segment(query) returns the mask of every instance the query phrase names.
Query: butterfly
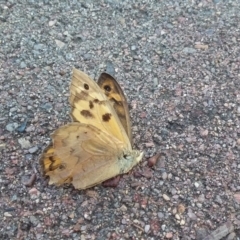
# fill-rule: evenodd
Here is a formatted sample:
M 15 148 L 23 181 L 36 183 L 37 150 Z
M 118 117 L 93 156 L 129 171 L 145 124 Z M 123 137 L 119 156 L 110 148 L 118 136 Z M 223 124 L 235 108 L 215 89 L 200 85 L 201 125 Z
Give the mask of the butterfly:
M 143 152 L 132 149 L 132 138 L 129 111 L 125 95 L 116 80 L 110 75 L 106 73 L 102 73 L 99 78 L 97 83 L 81 70 L 73 69 L 72 80 L 70 86 L 70 93 L 69 102 L 71 106 L 71 117 L 73 122 L 60 127 L 51 136 L 52 142 L 43 152 L 40 158 L 40 165 L 45 176 L 49 176 L 49 184 L 61 185 L 65 183 L 72 183 L 76 189 L 86 189 L 92 187 L 118 175 L 129 172 L 136 164 L 140 162 L 143 156 Z

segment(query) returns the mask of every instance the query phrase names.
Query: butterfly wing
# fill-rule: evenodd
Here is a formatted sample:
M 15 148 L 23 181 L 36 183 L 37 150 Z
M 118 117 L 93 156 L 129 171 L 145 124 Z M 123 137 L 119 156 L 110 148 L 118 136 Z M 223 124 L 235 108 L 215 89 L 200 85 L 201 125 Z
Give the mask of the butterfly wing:
M 99 86 L 104 92 L 110 102 L 111 102 L 114 109 L 126 132 L 131 143 L 132 145 L 132 140 L 131 123 L 129 115 L 129 110 L 126 98 L 120 86 L 114 77 L 107 73 L 102 73 L 99 78 L 97 82 Z
M 45 174 L 51 178 L 49 184 L 53 184 L 60 185 L 64 183 L 72 183 L 76 189 L 85 189 L 91 187 L 117 175 L 122 174 L 127 172 L 141 160 L 142 156 L 140 157 L 139 152 L 131 151 L 130 153 L 127 149 L 119 148 L 119 140 L 105 132 L 91 125 L 79 123 L 71 123 L 57 129 L 52 135 L 53 147 L 54 151 L 50 148 L 44 153 L 50 156 L 48 164 L 48 169 L 45 168 Z
M 92 80 L 89 76 L 82 72 L 76 69 L 73 69 L 73 74 L 72 81 L 70 87 L 70 96 L 69 101 L 71 105 L 72 109 L 71 114 L 73 121 L 75 121 L 92 125 L 112 135 L 118 139 L 121 143 L 126 145 L 126 148 L 131 149 L 131 144 L 126 132 L 123 127 L 113 107 L 104 93 L 95 81 Z

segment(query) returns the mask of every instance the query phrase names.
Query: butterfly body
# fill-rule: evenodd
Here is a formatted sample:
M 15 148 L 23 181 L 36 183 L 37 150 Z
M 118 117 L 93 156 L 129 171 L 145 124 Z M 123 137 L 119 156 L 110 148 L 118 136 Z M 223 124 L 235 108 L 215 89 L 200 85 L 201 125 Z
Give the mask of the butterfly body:
M 119 89 L 122 91 L 118 84 L 111 84 L 115 81 L 111 81 L 107 83 L 104 79 L 98 84 L 89 78 L 89 76 L 79 70 L 73 69 L 73 76 L 70 88 L 70 96 L 69 100 L 72 109 L 71 114 L 73 122 L 63 126 L 56 130 L 52 135 L 52 144 L 44 150 L 40 160 L 44 174 L 50 178 L 49 184 L 53 184 L 60 185 L 66 183 L 72 183 L 76 189 L 85 189 L 91 187 L 120 174 L 126 173 L 142 159 L 143 153 L 132 149 L 131 142 L 131 137 L 129 120 L 129 116 L 124 118 L 124 114 L 128 114 L 128 109 L 126 106 L 126 100 L 124 94 L 122 98 L 118 96 Z M 122 118 L 117 117 L 122 114 Z

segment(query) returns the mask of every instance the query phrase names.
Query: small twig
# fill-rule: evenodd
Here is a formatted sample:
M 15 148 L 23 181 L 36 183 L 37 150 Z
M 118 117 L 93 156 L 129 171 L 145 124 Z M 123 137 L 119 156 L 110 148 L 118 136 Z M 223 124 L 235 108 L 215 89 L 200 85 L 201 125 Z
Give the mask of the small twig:
M 144 229 L 136 224 L 134 223 L 132 223 L 132 225 L 144 232 Z

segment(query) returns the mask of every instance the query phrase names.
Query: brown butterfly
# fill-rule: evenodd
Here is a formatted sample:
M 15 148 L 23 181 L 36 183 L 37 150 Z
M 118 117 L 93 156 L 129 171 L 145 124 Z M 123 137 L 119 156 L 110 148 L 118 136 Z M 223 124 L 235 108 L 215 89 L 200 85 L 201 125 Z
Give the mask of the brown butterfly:
M 126 99 L 121 88 L 115 79 L 107 73 L 102 73 L 99 78 L 98 84 L 87 75 L 77 69 L 73 69 L 72 81 L 70 87 L 70 96 L 69 100 L 71 107 L 71 115 L 73 122 L 63 126 L 58 129 L 51 135 L 52 143 L 46 148 L 41 156 L 40 161 L 44 174 L 50 178 L 49 184 L 53 184 L 60 185 L 66 183 L 72 183 L 76 189 L 85 189 L 101 183 L 106 180 L 129 171 L 142 159 L 144 153 L 132 149 L 132 142 L 131 127 L 128 108 Z

